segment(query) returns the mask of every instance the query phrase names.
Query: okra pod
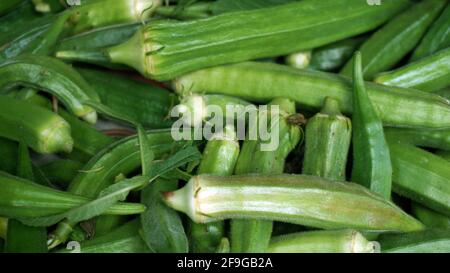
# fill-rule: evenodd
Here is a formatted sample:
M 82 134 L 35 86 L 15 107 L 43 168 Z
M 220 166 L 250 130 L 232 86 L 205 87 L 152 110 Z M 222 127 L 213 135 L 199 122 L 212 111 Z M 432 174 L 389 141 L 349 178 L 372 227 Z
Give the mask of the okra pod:
M 0 238 L 5 239 L 6 239 L 7 232 L 8 220 L 7 218 L 1 217 L 0 218 Z
M 293 100 L 300 106 L 316 109 L 321 108 L 326 97 L 331 97 L 339 101 L 343 113 L 351 114 L 353 110 L 352 103 L 352 84 L 350 80 L 344 77 L 323 72 L 299 70 L 276 64 L 250 62 L 207 69 L 192 73 L 181 77 L 174 81 L 174 88 L 178 94 L 201 93 L 211 93 L 235 96 L 254 102 L 266 102 L 278 97 L 285 97 Z M 448 101 L 436 95 L 424 93 L 416 90 L 394 87 L 389 87 L 371 83 L 366 83 L 366 88 L 373 103 L 385 125 L 408 127 L 450 128 L 450 105 Z
M 14 141 L 1 137 L 0 138 L 0 154 L 2 155 L 0 158 L 0 171 L 3 171 L 9 173 L 13 173 L 16 169 L 17 165 L 18 153 L 18 145 L 16 141 Z
M 435 229 L 450 229 L 450 218 L 446 216 L 432 210 L 416 203 L 412 203 L 412 214 L 428 228 Z
M 73 140 L 71 136 L 71 131 L 70 126 L 67 122 L 57 115 L 47 110 L 26 102 L 4 96 L 0 96 L 0 120 L 0 136 L 17 141 L 25 141 L 27 145 L 39 153 L 71 152 L 73 145 Z
M 404 196 L 416 202 L 432 209 L 445 215 L 450 216 L 450 162 L 431 153 L 407 144 L 397 143 L 389 140 L 393 170 L 393 191 L 402 196 Z
M 377 249 L 377 244 L 369 241 L 360 233 L 354 230 L 340 230 L 336 231 L 319 231 L 303 232 L 279 236 L 272 238 L 269 246 L 267 252 L 272 253 L 374 253 Z
M 177 191 L 164 194 L 165 202 L 171 207 L 186 214 L 194 221 L 198 223 L 205 223 L 222 219 L 258 219 L 273 220 L 326 229 L 352 228 L 373 231 L 413 231 L 423 229 L 423 225 L 389 201 L 354 183 L 333 182 L 322 178 L 302 175 L 253 175 L 222 177 L 202 175 L 193 177 L 185 187 Z
M 450 151 L 450 130 L 447 129 L 443 130 L 421 129 L 405 128 L 385 128 L 385 134 L 387 138 L 404 143 L 422 147 L 440 149 Z
M 441 50 L 450 46 L 450 4 L 447 4 L 447 6 L 440 16 L 433 24 L 428 31 L 417 48 L 416 48 L 411 57 L 411 61 L 416 61 L 422 58 L 433 54 Z
M 356 52 L 353 58 L 354 62 L 353 75 L 354 88 L 353 97 L 353 114 L 352 118 L 353 126 L 353 158 L 352 181 L 356 182 L 368 188 L 386 199 L 390 199 L 392 184 L 392 166 L 390 156 L 389 147 L 384 134 L 382 122 L 377 113 L 374 106 L 367 93 L 365 86 L 362 69 L 362 61 L 361 52 Z
M 450 48 L 447 48 L 427 57 L 421 59 L 405 66 L 389 72 L 382 73 L 375 77 L 374 81 L 381 84 L 393 86 L 418 89 L 424 91 L 430 92 L 437 91 L 450 85 Z
M 15 8 L 17 6 L 23 1 L 21 0 L 11 0 L 7 1 L 2 1 L 0 5 L 0 16 L 7 13 L 11 10 Z
M 439 151 L 438 150 L 437 155 L 444 159 L 448 161 L 450 161 L 450 151 Z
M 59 159 L 39 167 L 45 175 L 51 182 L 51 183 L 55 184 L 64 189 L 66 189 L 72 180 L 78 173 L 83 168 L 83 164 L 79 162 L 67 159 Z
M 322 111 L 307 121 L 305 133 L 305 151 L 303 165 L 303 174 L 318 176 L 337 181 L 346 181 L 346 171 L 347 157 L 349 152 L 352 133 L 352 125 L 351 120 L 340 113 L 338 102 L 331 98 L 326 98 Z
M 367 40 L 363 44 L 359 50 L 365 58 L 362 64 L 364 78 L 371 80 L 378 73 L 390 70 L 410 52 L 414 49 L 435 19 L 440 13 L 446 4 L 447 0 L 430 0 L 428 1 L 423 1 L 413 5 L 408 9 L 399 15 L 394 17 L 391 21 L 374 34 Z M 341 71 L 341 75 L 352 76 L 353 60 L 350 60 Z
M 0 87 L 21 85 L 48 92 L 54 95 L 71 111 L 76 115 L 91 123 L 95 123 L 97 119 L 97 114 L 91 107 L 84 105 L 84 100 L 99 100 L 98 96 L 85 80 L 71 67 L 56 59 L 44 56 L 30 55 L 24 55 L 15 58 L 7 60 L 0 64 Z
M 409 5 L 409 1 L 403 0 L 393 1 L 374 8 L 358 0 L 326 0 L 318 2 L 314 0 L 303 1 L 261 9 L 226 13 L 204 19 L 185 22 L 166 20 L 153 21 L 146 25 L 128 41 L 120 45 L 98 52 L 74 52 L 69 54 L 72 60 L 88 61 L 94 56 L 103 56 L 113 63 L 128 65 L 147 77 L 158 80 L 170 80 L 186 73 L 204 68 L 230 63 L 235 63 L 255 59 L 280 56 L 324 45 L 372 30 Z M 242 29 L 243 24 L 248 27 Z
M 379 238 L 379 242 L 381 245 L 381 249 L 383 253 L 450 253 L 450 230 L 424 230 L 426 231 L 415 232 L 404 234 L 389 234 L 383 235 Z

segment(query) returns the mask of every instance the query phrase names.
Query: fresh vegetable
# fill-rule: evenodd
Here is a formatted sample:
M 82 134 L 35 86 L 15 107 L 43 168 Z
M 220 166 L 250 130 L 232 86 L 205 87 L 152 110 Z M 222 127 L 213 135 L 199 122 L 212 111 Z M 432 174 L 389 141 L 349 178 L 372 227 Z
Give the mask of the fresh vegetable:
M 299 70 L 269 63 L 250 63 L 239 64 L 206 69 L 183 76 L 174 81 L 173 86 L 178 94 L 201 93 L 211 93 L 235 96 L 255 102 L 266 102 L 278 97 L 285 97 L 293 100 L 300 106 L 317 109 L 321 108 L 325 97 L 331 97 L 339 101 L 342 111 L 347 114 L 352 113 L 352 84 L 350 80 L 336 75 L 313 71 Z M 450 105 L 448 101 L 438 96 L 421 92 L 415 90 L 393 87 L 385 87 L 381 85 L 366 83 L 366 88 L 373 103 L 385 125 L 408 127 L 450 128 Z
M 0 238 L 5 239 L 6 239 L 7 231 L 8 219 L 3 217 L 0 217 Z
M 383 73 L 375 77 L 375 82 L 386 85 L 417 89 L 430 92 L 437 91 L 450 85 L 450 48 L 444 49 L 434 54 L 392 71 Z
M 434 211 L 416 203 L 412 203 L 412 214 L 428 228 L 443 229 L 450 229 L 450 218 Z
M 83 164 L 79 162 L 73 160 L 67 159 L 59 159 L 41 166 L 40 167 L 43 172 L 47 178 L 51 181 L 51 183 L 55 184 L 64 189 L 66 189 L 72 180 L 83 168 Z
M 405 234 L 382 235 L 379 239 L 379 243 L 381 244 L 381 249 L 383 253 L 448 253 L 450 250 L 450 230 L 425 230 L 425 231 L 409 233 Z
M 356 231 L 352 230 L 343 230 L 339 231 L 316 231 L 296 233 L 292 234 L 279 236 L 272 238 L 269 246 L 267 252 L 272 253 L 374 253 L 376 250 L 376 244 L 367 240 L 363 235 Z
M 352 124 L 351 120 L 340 113 L 339 104 L 335 99 L 330 98 L 326 98 L 323 109 L 308 121 L 305 132 L 305 153 L 303 163 L 303 174 L 312 175 L 338 181 L 346 181 L 346 168 L 352 133 Z
M 0 5 L 0 15 L 2 15 L 8 12 L 17 6 L 23 1 L 21 0 L 9 0 L 7 1 L 2 1 Z
M 299 69 L 303 69 L 307 68 L 310 64 L 312 56 L 310 55 L 312 55 L 311 51 L 304 51 L 296 53 L 287 56 L 286 59 L 286 64 L 292 67 Z
M 423 229 L 423 225 L 387 200 L 356 184 L 350 183 L 334 182 L 318 177 L 299 175 L 250 175 L 225 177 L 209 176 L 194 176 L 187 185 L 178 191 L 165 193 L 165 202 L 171 207 L 186 214 L 197 223 L 205 223 L 221 219 L 238 218 L 274 220 L 327 229 L 352 228 L 377 231 L 413 231 Z
M 384 133 L 382 122 L 378 115 L 376 110 L 367 93 L 363 77 L 361 52 L 357 52 L 353 57 L 354 61 L 353 82 L 354 82 L 353 101 L 353 158 L 352 181 L 359 183 L 389 200 L 391 195 L 392 179 L 392 167 L 389 149 Z
M 3 171 L 9 173 L 14 173 L 17 167 L 18 151 L 18 146 L 17 142 L 1 137 L 0 138 L 0 154 L 2 155 L 0 158 L 0 171 Z
M 421 129 L 400 128 L 385 128 L 385 136 L 393 141 L 396 141 L 417 146 L 428 148 L 433 148 L 445 150 L 450 151 L 450 130 L 447 129 L 443 130 Z
M 448 161 L 450 161 L 450 152 L 448 151 L 441 151 L 437 152 L 437 155 L 443 158 Z

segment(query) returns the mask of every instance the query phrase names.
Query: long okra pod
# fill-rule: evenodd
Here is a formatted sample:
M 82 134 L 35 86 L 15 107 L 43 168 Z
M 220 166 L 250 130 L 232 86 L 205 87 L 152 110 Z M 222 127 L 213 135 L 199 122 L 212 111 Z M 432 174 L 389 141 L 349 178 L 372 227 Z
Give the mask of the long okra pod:
M 352 181 L 359 183 L 363 185 L 387 199 L 390 199 L 392 184 L 392 166 L 390 156 L 389 147 L 384 134 L 382 122 L 377 113 L 367 93 L 363 77 L 361 52 L 357 52 L 353 58 L 354 62 L 353 75 L 354 86 L 353 99 L 353 114 L 352 118 L 353 126 L 353 158 Z
M 20 85 L 33 88 L 51 93 L 57 97 L 66 107 L 76 115 L 91 123 L 95 123 L 97 119 L 97 114 L 91 107 L 84 105 L 84 100 L 99 100 L 98 96 L 85 80 L 71 67 L 56 59 L 44 56 L 30 55 L 23 55 L 6 61 L 0 64 L 0 87 L 8 87 Z
M 376 250 L 376 244 L 367 240 L 362 234 L 354 230 L 342 230 L 338 231 L 319 231 L 303 232 L 279 236 L 272 238 L 269 246 L 267 252 L 272 253 L 374 253 Z
M 381 246 L 381 251 L 384 253 L 446 253 L 450 252 L 450 230 L 424 230 L 426 231 L 415 232 L 404 234 L 389 234 L 383 235 L 378 239 Z
M 100 54 L 113 63 L 129 65 L 147 77 L 159 80 L 169 80 L 189 72 L 208 67 L 229 63 L 233 63 L 260 58 L 280 56 L 298 51 L 317 47 L 372 30 L 409 5 L 409 1 L 404 0 L 392 1 L 374 8 L 358 0 L 325 0 L 319 2 L 312 0 L 298 2 L 261 9 L 226 13 L 204 19 L 185 22 L 166 20 L 155 21 L 148 24 L 139 31 L 128 41 L 118 46 L 106 49 L 101 52 L 74 52 L 70 54 L 72 59 L 79 60 L 88 59 Z
M 364 57 L 362 65 L 364 78 L 371 80 L 378 73 L 391 69 L 416 46 L 434 20 L 439 14 L 447 2 L 446 0 L 432 0 L 425 1 L 415 4 L 398 16 L 394 17 L 391 21 L 369 38 L 359 49 Z M 343 75 L 352 76 L 353 60 L 350 60 L 344 67 L 341 72 Z
M 321 108 L 326 97 L 331 97 L 339 101 L 342 111 L 347 114 L 351 114 L 353 110 L 352 103 L 352 84 L 350 80 L 341 76 L 315 71 L 299 70 L 276 64 L 248 62 L 240 64 L 211 68 L 192 73 L 181 77 L 174 81 L 174 87 L 178 94 L 201 93 L 211 93 L 235 96 L 254 102 L 266 102 L 278 97 L 285 97 L 293 100 L 300 106 L 317 109 Z M 404 127 L 417 127 L 450 128 L 450 105 L 448 101 L 436 95 L 424 93 L 416 90 L 394 87 L 389 87 L 371 83 L 366 83 L 366 87 L 370 97 L 385 125 L 392 125 Z
M 412 207 L 412 214 L 428 228 L 443 229 L 450 229 L 450 217 L 443 215 L 428 208 L 413 202 Z
M 400 87 L 413 88 L 429 92 L 437 91 L 450 85 L 450 48 L 447 48 L 427 57 L 421 59 L 405 66 L 389 72 L 382 73 L 375 77 L 374 81 L 381 84 Z
M 417 48 L 416 48 L 411 57 L 411 61 L 415 61 L 428 56 L 437 52 L 442 49 L 446 48 L 450 46 L 450 4 L 447 4 L 447 6 L 440 16 L 433 24 L 427 33 L 423 38 L 421 42 Z
M 205 223 L 222 219 L 230 219 L 245 218 L 273 220 L 326 229 L 352 228 L 365 230 L 382 231 L 411 231 L 423 229 L 423 225 L 389 201 L 354 183 L 331 182 L 323 178 L 301 175 L 247 175 L 243 176 L 220 177 L 214 176 L 194 176 L 185 187 L 177 191 L 165 193 L 165 201 L 171 207 L 185 213 L 193 220 L 198 223 Z
M 32 148 L 37 152 L 42 153 L 71 152 L 73 145 L 73 140 L 71 136 L 70 126 L 67 122 L 57 115 L 47 110 L 34 105 L 30 103 L 0 95 L 0 107 L 3 111 L 0 111 L 0 136 L 17 141 L 25 141 L 28 146 Z
M 233 174 L 236 163 L 238 159 L 240 149 L 236 134 L 233 128 L 229 127 L 225 127 L 224 131 L 213 136 L 213 137 L 207 144 L 203 153 L 203 157 L 198 170 L 198 174 L 206 174 L 221 175 L 225 176 Z M 192 251 L 196 253 L 212 253 L 217 249 L 224 234 L 225 227 L 223 220 L 208 224 L 202 224 L 190 223 L 190 240 Z
M 303 174 L 318 176 L 332 180 L 341 181 L 346 181 L 346 170 L 347 158 L 350 148 L 352 132 L 352 124 L 350 119 L 342 115 L 339 110 L 339 105 L 337 101 L 331 98 L 326 98 L 323 110 L 309 120 L 306 126 L 305 135 L 305 152 L 303 164 Z
M 287 156 L 293 151 L 301 139 L 302 132 L 297 124 L 290 124 L 287 119 L 289 115 L 293 115 L 296 111 L 294 102 L 287 99 L 276 99 L 271 102 L 269 106 L 278 106 L 280 112 L 274 115 L 270 111 L 266 113 L 260 113 L 256 122 L 249 125 L 248 139 L 244 143 L 236 167 L 235 174 L 259 173 L 264 174 L 279 174 L 283 173 Z M 273 225 L 272 221 L 256 219 L 233 219 L 231 222 L 231 251 L 235 253 L 245 252 L 246 253 L 265 252 L 268 245 L 272 231 Z M 270 140 L 264 140 L 264 135 L 259 135 L 257 139 L 250 139 L 252 130 L 258 130 L 255 128 L 261 128 L 259 123 L 263 120 L 261 115 L 267 115 L 268 119 L 268 125 L 271 129 L 269 133 L 273 134 Z M 279 141 L 268 151 L 264 146 L 275 139 Z
M 385 134 L 387 138 L 404 143 L 410 144 L 416 146 L 439 149 L 444 150 L 450 151 L 450 130 L 447 129 L 443 130 L 421 129 L 405 128 L 385 128 Z

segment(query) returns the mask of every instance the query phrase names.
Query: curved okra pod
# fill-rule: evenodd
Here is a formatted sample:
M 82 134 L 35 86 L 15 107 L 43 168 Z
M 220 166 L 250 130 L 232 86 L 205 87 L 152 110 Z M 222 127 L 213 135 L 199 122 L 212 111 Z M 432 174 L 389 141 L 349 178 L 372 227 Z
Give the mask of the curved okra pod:
M 0 135 L 9 139 L 17 141 L 25 141 L 27 145 L 39 153 L 71 152 L 73 145 L 70 126 L 66 121 L 57 115 L 45 109 L 24 101 L 11 98 L 4 96 L 0 96 L 0 129 Z
M 361 46 L 359 50 L 364 57 L 362 64 L 362 71 L 365 78 L 371 80 L 378 73 L 391 69 L 409 53 L 419 42 L 434 20 L 440 13 L 446 4 L 447 0 L 433 0 L 431 1 L 423 1 L 413 5 L 408 9 L 399 15 L 394 17 L 391 21 L 374 34 Z M 341 74 L 351 77 L 354 60 L 350 60 L 341 71 Z
M 450 229 L 450 217 L 443 215 L 428 208 L 423 206 L 416 203 L 412 203 L 412 214 L 428 228 L 443 229 Z
M 165 202 L 171 207 L 186 214 L 194 221 L 198 223 L 206 223 L 223 219 L 237 219 L 241 218 L 273 220 L 326 229 L 352 228 L 371 231 L 402 231 L 406 232 L 424 229 L 423 225 L 389 201 L 354 183 L 332 182 L 323 178 L 301 175 L 252 175 L 223 177 L 202 175 L 193 177 L 185 187 L 177 191 L 164 194 Z
M 405 66 L 389 72 L 382 73 L 375 77 L 374 81 L 384 85 L 418 89 L 429 92 L 437 91 L 450 85 L 450 48 L 447 48 L 427 57 L 421 59 Z
M 424 230 L 426 231 L 415 232 L 404 234 L 391 234 L 381 235 L 378 240 L 381 246 L 381 251 L 384 253 L 450 253 L 450 230 Z
M 238 159 L 240 149 L 236 134 L 233 128 L 229 127 L 225 127 L 224 131 L 220 133 L 216 133 L 213 137 L 207 144 L 204 150 L 202 159 L 198 170 L 198 174 L 203 174 L 224 175 L 222 176 L 232 175 Z M 190 223 L 190 227 L 189 231 L 191 248 L 194 253 L 211 253 L 215 251 L 219 245 L 224 234 L 225 227 L 223 220 L 208 224 L 202 224 Z
M 71 111 L 76 115 L 91 123 L 97 122 L 97 114 L 91 107 L 84 105 L 84 101 L 91 100 L 99 101 L 98 96 L 85 80 L 71 67 L 56 59 L 44 56 L 30 55 L 25 55 L 4 61 L 0 65 L 0 87 L 8 87 L 21 85 L 45 91 L 54 95 Z
M 340 230 L 336 231 L 316 231 L 295 233 L 273 237 L 267 250 L 268 253 L 373 253 L 377 251 L 377 244 L 369 241 L 360 233 L 354 230 Z
M 361 53 L 357 52 L 353 58 L 354 62 L 353 79 L 354 83 L 353 108 L 353 115 L 352 119 L 353 125 L 353 158 L 352 181 L 362 184 L 374 192 L 390 200 L 392 183 L 392 168 L 388 144 L 384 135 L 383 125 L 366 91 L 362 70 L 362 60 Z
M 341 181 L 346 181 L 346 172 L 347 158 L 350 148 L 352 132 L 352 125 L 351 120 L 340 113 L 339 109 L 339 105 L 337 101 L 331 98 L 326 98 L 323 110 L 309 120 L 306 126 L 305 135 L 305 151 L 303 163 L 303 174 L 318 176 L 332 180 Z
M 352 101 L 352 84 L 350 80 L 341 76 L 315 71 L 300 70 L 270 63 L 263 63 L 250 62 L 211 68 L 182 76 L 173 82 L 175 91 L 182 95 L 194 93 L 220 94 L 234 96 L 254 102 L 260 102 L 265 103 L 277 97 L 284 97 L 293 100 L 300 106 L 316 109 L 320 109 L 326 97 L 330 97 L 338 100 L 343 113 L 351 114 L 353 110 Z M 403 127 L 450 128 L 450 104 L 448 100 L 436 95 L 424 93 L 417 90 L 385 86 L 366 82 L 368 93 L 384 124 Z

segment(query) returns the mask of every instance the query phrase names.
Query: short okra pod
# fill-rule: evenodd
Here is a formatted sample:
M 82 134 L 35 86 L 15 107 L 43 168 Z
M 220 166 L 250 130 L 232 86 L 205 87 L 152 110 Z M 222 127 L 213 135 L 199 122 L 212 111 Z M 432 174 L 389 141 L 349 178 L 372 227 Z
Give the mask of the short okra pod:
M 9 139 L 17 141 L 25 141 L 27 145 L 39 153 L 71 152 L 73 145 L 70 126 L 65 120 L 50 111 L 27 102 L 7 97 L 8 96 L 0 96 L 0 127 L 0 135 Z
M 427 57 L 418 60 L 405 66 L 389 72 L 382 73 L 375 77 L 374 81 L 378 83 L 390 86 L 393 86 L 418 89 L 429 92 L 437 91 L 450 85 L 450 48 L 447 48 Z
M 352 118 L 353 126 L 353 158 L 352 181 L 362 184 L 374 192 L 390 200 L 392 184 L 392 166 L 390 156 L 389 147 L 385 137 L 382 122 L 378 115 L 376 110 L 366 91 L 362 70 L 362 60 L 361 53 L 357 52 L 353 58 L 354 62 L 353 79 L 354 83 L 353 102 L 353 114 Z
M 341 76 L 315 71 L 300 70 L 276 64 L 251 62 L 206 69 L 182 76 L 173 82 L 176 93 L 183 94 L 197 93 L 220 94 L 234 96 L 254 102 L 266 103 L 275 98 L 280 97 L 289 98 L 301 106 L 320 110 L 326 97 L 331 97 L 339 101 L 343 113 L 351 114 L 353 110 L 352 103 L 352 84 L 350 80 Z M 424 93 L 417 90 L 385 86 L 366 82 L 368 93 L 384 124 L 403 127 L 450 128 L 450 103 L 440 96 Z
M 450 217 L 443 215 L 428 208 L 423 206 L 416 203 L 412 203 L 412 214 L 428 228 L 443 229 L 450 229 Z
M 339 230 L 337 231 L 317 231 L 303 232 L 273 237 L 268 248 L 267 252 L 272 253 L 374 253 L 379 250 L 378 243 L 368 241 L 362 234 L 354 230 Z
M 379 241 L 383 253 L 450 253 L 450 230 L 438 230 L 428 230 L 403 234 L 391 234 L 381 235 L 378 241 Z
M 303 174 L 318 176 L 338 181 L 346 181 L 346 172 L 347 158 L 350 148 L 352 132 L 352 125 L 351 120 L 340 113 L 339 108 L 339 103 L 335 100 L 331 98 L 326 98 L 324 106 L 321 112 L 317 114 L 308 121 L 305 132 L 305 152 L 303 164 Z
M 206 223 L 223 219 L 261 219 L 285 222 L 325 229 L 332 229 L 351 228 L 376 231 L 401 231 L 405 232 L 424 229 L 423 225 L 389 201 L 354 183 L 332 182 L 323 178 L 301 175 L 251 175 L 224 177 L 209 176 L 194 176 L 185 187 L 177 191 L 165 193 L 164 198 L 167 205 L 186 214 L 194 221 L 198 223 Z

